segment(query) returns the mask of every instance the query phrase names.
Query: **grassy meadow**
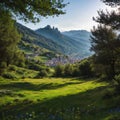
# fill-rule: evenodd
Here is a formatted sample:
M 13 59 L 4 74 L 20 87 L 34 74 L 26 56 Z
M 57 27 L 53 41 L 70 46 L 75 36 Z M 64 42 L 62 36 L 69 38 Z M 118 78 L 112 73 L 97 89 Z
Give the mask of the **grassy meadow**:
M 117 107 L 119 103 L 119 97 L 109 98 L 109 94 L 107 94 L 107 91 L 112 91 L 113 89 L 110 84 L 96 80 L 91 79 L 87 80 L 88 79 L 68 78 L 45 78 L 43 79 L 29 79 L 11 80 L 7 80 L 1 79 L 0 82 L 0 120 L 110 120 L 114 119 L 116 115 L 118 116 L 120 115 L 120 111 L 118 107 Z

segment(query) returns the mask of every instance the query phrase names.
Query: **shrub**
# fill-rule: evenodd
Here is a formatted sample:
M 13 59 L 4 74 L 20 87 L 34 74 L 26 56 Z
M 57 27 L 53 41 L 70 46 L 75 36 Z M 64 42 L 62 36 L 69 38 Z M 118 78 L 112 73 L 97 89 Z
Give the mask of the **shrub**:
M 16 71 L 17 70 L 16 66 L 12 65 L 10 65 L 9 68 L 10 71 Z
M 116 75 L 114 79 L 120 87 L 120 74 L 118 75 Z
M 37 64 L 32 63 L 29 65 L 29 69 L 30 69 L 34 70 L 39 71 L 43 69 L 43 67 Z
M 115 115 L 110 118 L 107 120 L 120 120 L 119 116 Z
M 80 74 L 81 76 L 88 77 L 92 77 L 93 75 L 92 69 L 88 60 L 86 59 L 82 61 L 79 66 Z
M 9 79 L 16 79 L 17 78 L 15 74 L 14 73 L 6 72 L 7 73 L 4 73 L 3 72 L 2 77 Z
M 1 62 L 0 64 L 0 68 L 5 69 L 3 68 L 7 68 L 7 66 L 6 62 Z
M 64 67 L 62 65 L 58 65 L 55 67 L 55 71 L 54 76 L 57 77 L 62 77 L 64 72 Z
M 45 70 L 41 70 L 35 78 L 41 78 L 49 76 L 48 75 L 47 71 Z
M 116 92 L 120 92 L 120 74 L 118 75 L 116 75 L 114 79 L 116 88 Z
M 7 66 L 6 62 L 1 62 L 0 65 L 0 75 L 2 75 L 6 70 Z
M 73 69 L 72 65 L 68 64 L 66 66 L 65 64 L 64 72 L 64 76 L 67 77 L 71 77 L 73 73 Z

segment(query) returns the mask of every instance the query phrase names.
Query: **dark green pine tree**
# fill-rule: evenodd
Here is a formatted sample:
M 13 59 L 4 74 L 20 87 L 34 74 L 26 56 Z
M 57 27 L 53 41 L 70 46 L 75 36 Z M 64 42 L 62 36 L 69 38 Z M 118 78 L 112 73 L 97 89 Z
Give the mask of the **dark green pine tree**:
M 97 28 L 93 27 L 95 28 L 91 31 L 92 33 L 91 39 L 91 43 L 92 45 L 91 50 L 95 52 L 94 58 L 95 56 L 95 62 L 99 64 L 101 64 L 109 70 L 105 70 L 107 71 L 107 74 L 110 79 L 114 78 L 114 77 L 116 73 L 116 67 L 115 67 L 119 58 L 120 52 L 119 53 L 120 46 L 120 42 L 116 33 L 110 28 L 106 26 L 99 25 Z
M 11 14 L 7 11 L 0 10 L 0 16 L 1 14 L 0 19 L 0 66 L 3 62 L 6 63 L 7 67 L 10 64 L 16 62 L 14 61 L 15 59 L 15 55 L 18 50 L 18 48 L 17 44 L 20 40 L 21 38 L 14 25 L 15 21 L 11 19 Z
M 100 24 L 97 28 L 93 28 L 92 33 L 91 40 L 92 44 L 91 51 L 92 49 L 95 53 L 95 55 L 94 57 L 96 61 L 104 66 L 104 68 L 107 68 L 108 75 L 111 79 L 115 76 L 117 69 L 116 71 L 116 66 L 120 65 L 119 64 L 120 56 L 120 37 L 119 32 L 116 32 L 116 30 L 119 31 L 120 29 L 120 10 L 119 8 L 120 4 L 120 0 L 100 0 L 103 2 L 107 5 L 112 6 L 118 7 L 118 9 L 117 11 L 107 12 L 102 11 L 98 11 L 98 17 L 94 18 L 93 19 Z

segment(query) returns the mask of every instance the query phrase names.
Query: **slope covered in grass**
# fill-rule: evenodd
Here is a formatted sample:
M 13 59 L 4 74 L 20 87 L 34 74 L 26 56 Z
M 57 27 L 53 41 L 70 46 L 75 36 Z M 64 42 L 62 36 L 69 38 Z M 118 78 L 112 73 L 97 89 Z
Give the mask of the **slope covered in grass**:
M 57 120 L 58 118 L 61 120 L 106 120 L 115 114 L 119 115 L 119 111 L 116 111 L 118 105 L 117 101 L 119 101 L 119 97 L 104 99 L 103 98 L 107 90 L 112 90 L 109 84 L 105 82 L 101 82 L 96 80 L 84 80 L 72 78 L 46 78 L 44 79 L 24 79 L 16 81 L 12 81 L 2 80 L 0 82 L 0 112 L 2 117 L 1 118 L 4 116 L 25 116 L 23 117 L 18 117 L 22 120 L 30 118 L 28 114 L 32 114 L 31 115 L 31 120 Z M 113 110 L 113 112 L 110 111 Z M 14 119 L 13 117 L 12 120 Z

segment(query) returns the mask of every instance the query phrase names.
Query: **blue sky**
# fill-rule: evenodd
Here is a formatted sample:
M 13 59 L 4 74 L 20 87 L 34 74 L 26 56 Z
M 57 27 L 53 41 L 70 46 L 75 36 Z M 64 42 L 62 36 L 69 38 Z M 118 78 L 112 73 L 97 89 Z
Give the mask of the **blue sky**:
M 31 23 L 27 23 L 27 24 L 21 21 L 19 21 L 19 22 L 28 27 L 35 30 L 36 29 L 44 27 L 47 25 L 49 25 L 53 26 L 58 27 L 60 31 L 78 30 L 80 30 L 82 29 L 90 31 L 95 24 L 96 26 L 96 24 L 92 19 L 93 16 L 97 16 L 97 11 L 102 9 L 104 10 L 108 9 L 110 10 L 111 8 L 107 6 L 99 0 L 65 0 L 65 2 L 69 2 L 71 3 L 67 5 L 64 9 L 66 12 L 66 14 L 64 15 L 60 15 L 59 17 L 55 17 L 41 18 L 41 22 L 36 24 Z

